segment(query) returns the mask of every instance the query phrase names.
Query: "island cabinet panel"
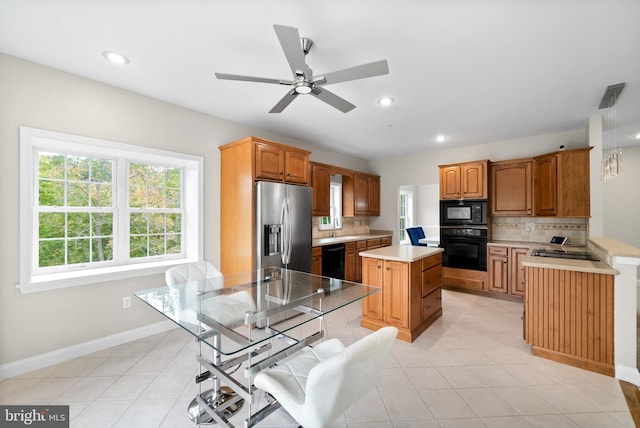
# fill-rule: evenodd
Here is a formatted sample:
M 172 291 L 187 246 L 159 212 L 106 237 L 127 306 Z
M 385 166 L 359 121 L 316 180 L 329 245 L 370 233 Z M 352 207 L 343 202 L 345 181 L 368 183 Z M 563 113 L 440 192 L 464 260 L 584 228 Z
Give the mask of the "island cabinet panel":
M 383 275 L 384 292 L 383 307 L 383 319 L 390 324 L 398 327 L 409 328 L 409 306 L 407 303 L 409 300 L 409 264 L 401 262 L 385 261 Z
M 371 258 L 362 258 L 362 283 L 382 288 L 383 286 L 383 260 Z M 372 320 L 382 321 L 383 317 L 383 291 L 380 291 L 369 296 L 363 300 L 363 317 L 366 317 Z
M 526 267 L 525 322 L 525 341 L 532 345 L 532 354 L 610 376 L 614 376 L 614 342 L 613 338 L 614 296 L 614 275 L 536 267 Z
M 439 253 L 420 260 L 409 262 L 386 260 L 363 256 L 362 261 L 362 283 L 380 287 L 381 291 L 365 298 L 363 302 L 363 314 L 361 318 L 361 326 L 372 329 L 377 329 L 389 324 L 398 328 L 398 338 L 405 341 L 412 342 L 438 318 L 442 315 L 442 304 L 441 293 L 442 277 L 441 254 Z

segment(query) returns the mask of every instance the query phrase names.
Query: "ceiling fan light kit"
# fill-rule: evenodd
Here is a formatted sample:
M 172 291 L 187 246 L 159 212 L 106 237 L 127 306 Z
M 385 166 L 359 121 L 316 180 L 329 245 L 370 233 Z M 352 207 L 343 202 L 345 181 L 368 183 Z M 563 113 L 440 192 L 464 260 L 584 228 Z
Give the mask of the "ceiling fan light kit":
M 268 113 L 280 113 L 299 95 L 311 95 L 345 113 L 355 108 L 353 104 L 324 88 L 325 85 L 372 77 L 389 73 L 388 65 L 386 60 L 382 60 L 316 76 L 306 63 L 305 58 L 313 45 L 313 41 L 309 38 L 301 37 L 297 28 L 279 25 L 273 25 L 275 31 L 293 75 L 293 80 L 285 80 L 221 73 L 216 72 L 215 76 L 219 79 L 245 81 L 293 86 L 285 95 Z

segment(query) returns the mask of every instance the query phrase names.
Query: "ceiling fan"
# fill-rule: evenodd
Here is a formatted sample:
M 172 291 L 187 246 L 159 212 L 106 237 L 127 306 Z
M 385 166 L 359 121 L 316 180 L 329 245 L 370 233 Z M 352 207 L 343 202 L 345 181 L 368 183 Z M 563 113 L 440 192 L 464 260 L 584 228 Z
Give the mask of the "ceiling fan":
M 314 76 L 311 70 L 305 61 L 305 57 L 313 45 L 313 41 L 308 38 L 300 37 L 298 29 L 293 27 L 278 25 L 273 25 L 274 29 L 281 45 L 293 74 L 293 80 L 285 80 L 220 73 L 214 73 L 218 79 L 246 81 L 287 85 L 292 87 L 282 99 L 271 109 L 268 113 L 280 113 L 299 95 L 310 94 L 319 99 L 345 113 L 353 109 L 355 105 L 325 89 L 325 85 L 382 75 L 390 73 L 386 59 L 320 75 Z

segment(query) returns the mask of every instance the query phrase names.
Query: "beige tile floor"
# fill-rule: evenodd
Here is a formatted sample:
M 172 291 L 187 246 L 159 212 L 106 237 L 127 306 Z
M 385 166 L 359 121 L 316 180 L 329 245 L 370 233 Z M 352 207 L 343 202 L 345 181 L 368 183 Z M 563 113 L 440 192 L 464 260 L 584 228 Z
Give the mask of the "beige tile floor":
M 449 291 L 443 291 L 444 315 L 412 344 L 397 341 L 374 389 L 365 396 L 335 423 L 335 427 L 400 428 L 551 427 L 630 427 L 634 426 L 619 384 L 615 379 L 532 356 L 527 345 L 522 342 L 522 304 Z M 176 329 L 169 332 L 133 342 L 3 381 L 0 385 L 0 403 L 5 404 L 70 404 L 72 428 L 116 427 L 121 428 L 164 427 L 178 428 L 195 426 L 186 417 L 186 408 L 198 389 L 192 378 L 199 368 L 194 358 L 199 346 L 182 330 Z M 325 318 L 328 335 L 350 343 L 370 332 L 359 327 L 360 305 L 353 305 Z M 259 424 L 265 427 L 297 427 L 288 415 L 279 410 Z M 231 419 L 237 428 L 243 426 L 240 414 Z

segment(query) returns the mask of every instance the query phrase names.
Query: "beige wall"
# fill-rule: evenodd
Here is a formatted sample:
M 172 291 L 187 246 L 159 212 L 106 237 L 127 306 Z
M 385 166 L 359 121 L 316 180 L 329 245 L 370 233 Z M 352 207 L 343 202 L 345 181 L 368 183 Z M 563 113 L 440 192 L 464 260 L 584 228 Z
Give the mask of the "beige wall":
M 623 167 L 622 174 L 616 178 L 602 183 L 603 193 L 604 226 L 603 237 L 613 238 L 640 249 L 640 146 L 623 147 Z
M 121 309 L 122 297 L 130 295 L 135 290 L 163 284 L 164 279 L 159 275 L 23 295 L 14 287 L 18 282 L 18 254 L 19 196 L 18 191 L 19 125 L 199 155 L 205 157 L 204 256 L 215 263 L 219 262 L 219 145 L 250 135 L 255 135 L 312 150 L 312 160 L 365 171 L 369 164 L 362 160 L 337 154 L 288 138 L 213 117 L 12 57 L 0 54 L 0 181 L 2 189 L 0 264 L 0 365 L 125 331 L 163 320 L 134 298 L 131 309 Z

